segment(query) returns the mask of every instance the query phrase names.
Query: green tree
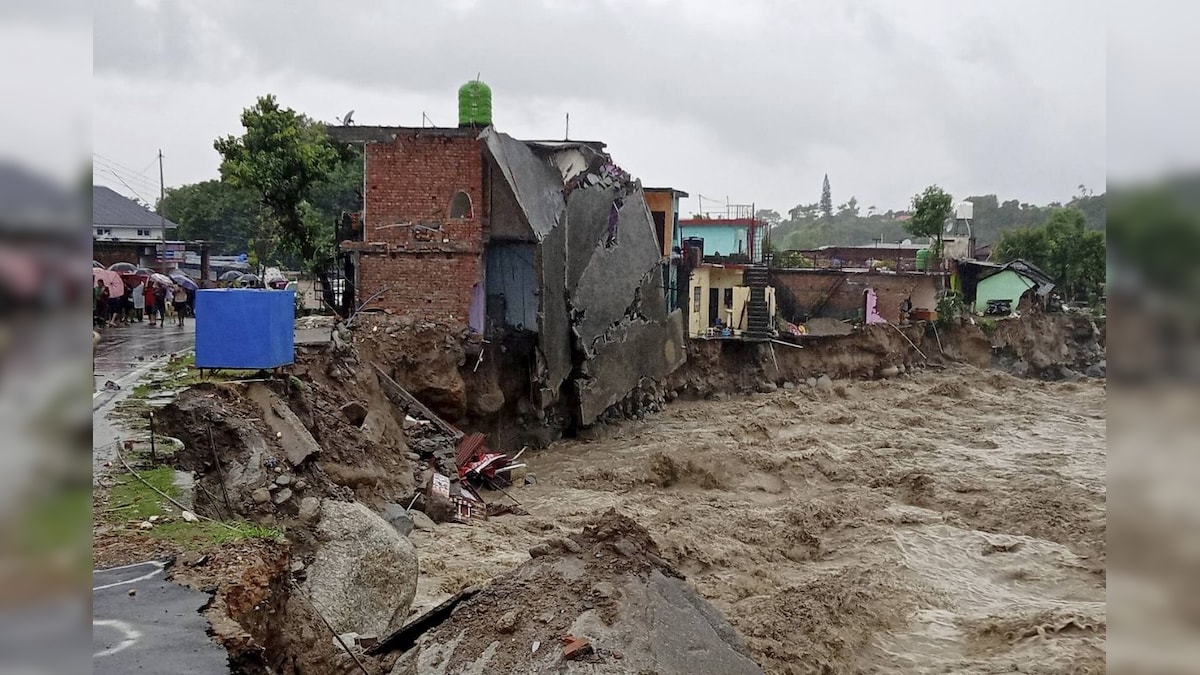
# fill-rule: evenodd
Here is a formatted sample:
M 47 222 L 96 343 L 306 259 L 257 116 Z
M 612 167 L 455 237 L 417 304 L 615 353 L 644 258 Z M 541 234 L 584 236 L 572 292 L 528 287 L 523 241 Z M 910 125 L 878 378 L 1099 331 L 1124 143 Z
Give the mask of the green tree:
M 284 250 L 294 253 L 317 278 L 324 289 L 326 302 L 332 306 L 334 300 L 328 276 L 328 268 L 333 256 L 333 240 L 310 201 L 316 186 L 328 180 L 342 162 L 354 160 L 347 152 L 334 144 L 323 125 L 289 108 L 281 108 L 273 95 L 259 97 L 254 106 L 243 111 L 241 118 L 244 131 L 240 137 L 230 135 L 216 140 L 213 145 L 223 159 L 220 168 L 221 178 L 232 186 L 252 190 L 277 224 L 279 244 Z
M 776 210 L 760 209 L 756 211 L 755 217 L 759 220 L 766 222 L 770 226 L 774 226 L 780 224 L 782 221 L 782 217 Z
M 953 211 L 953 201 L 951 195 L 935 185 L 931 185 L 921 193 L 913 197 L 912 202 L 913 216 L 903 223 L 903 229 L 913 236 L 930 238 L 935 241 L 933 252 L 935 258 L 940 258 L 942 253 L 942 235 L 945 223 Z
M 1071 299 L 1095 298 L 1101 293 L 1105 281 L 1106 263 L 1106 243 L 1104 232 L 1086 229 L 1086 219 L 1083 212 L 1074 208 L 1059 208 L 1052 211 L 1046 221 L 1039 227 L 1014 230 L 1003 233 L 993 253 L 993 258 L 1001 263 L 1022 259 L 1037 266 L 1055 279 L 1064 296 Z
M 833 213 L 833 205 L 831 193 L 831 189 L 828 174 L 825 174 L 823 181 L 820 203 L 820 211 L 823 217 L 828 218 L 832 217 Z
M 251 248 L 250 241 L 257 237 L 264 214 L 264 210 L 253 191 L 216 180 L 211 180 L 168 189 L 156 208 L 159 212 L 179 225 L 177 236 L 185 240 L 201 240 L 209 242 L 213 254 L 230 255 L 248 252 Z

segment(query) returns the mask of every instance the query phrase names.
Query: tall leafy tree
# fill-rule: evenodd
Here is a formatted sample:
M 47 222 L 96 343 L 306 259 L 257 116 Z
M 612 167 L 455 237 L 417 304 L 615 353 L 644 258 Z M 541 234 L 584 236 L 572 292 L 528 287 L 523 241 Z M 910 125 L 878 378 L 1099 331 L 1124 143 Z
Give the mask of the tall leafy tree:
M 821 213 L 827 219 L 832 217 L 833 213 L 833 204 L 829 179 L 826 173 L 823 180 L 821 196 L 819 204 Z
M 353 161 L 348 153 L 337 146 L 328 135 L 324 126 L 289 108 L 282 108 L 271 94 L 259 98 L 254 106 L 244 109 L 241 118 L 244 134 L 217 139 L 213 145 L 223 158 L 220 168 L 221 178 L 233 186 L 252 190 L 267 209 L 277 225 L 280 245 L 295 254 L 318 279 L 324 289 L 326 302 L 333 306 L 334 300 L 328 270 L 333 254 L 332 223 L 324 223 L 310 202 L 316 186 L 327 181 L 343 161 Z
M 933 251 L 936 258 L 940 258 L 942 250 L 942 235 L 945 223 L 952 213 L 953 207 L 952 196 L 936 185 L 931 185 L 921 193 L 913 197 L 912 202 L 913 216 L 903 223 L 904 230 L 914 236 L 932 238 L 935 242 Z
M 1023 228 L 1003 233 L 993 253 L 993 258 L 1000 262 L 1008 262 L 1020 258 L 1038 266 L 1055 279 L 1065 296 L 1074 299 L 1099 296 L 1105 281 L 1106 265 L 1106 245 L 1104 232 L 1086 229 L 1086 218 L 1081 210 L 1074 208 L 1060 208 L 1054 210 L 1041 226 L 1034 228 Z
M 177 236 L 186 240 L 201 240 L 209 242 L 212 252 L 218 255 L 246 253 L 251 249 L 251 240 L 259 237 L 259 224 L 263 221 L 264 211 L 254 191 L 233 186 L 227 182 L 211 180 L 168 189 L 158 204 L 158 211 L 179 225 Z

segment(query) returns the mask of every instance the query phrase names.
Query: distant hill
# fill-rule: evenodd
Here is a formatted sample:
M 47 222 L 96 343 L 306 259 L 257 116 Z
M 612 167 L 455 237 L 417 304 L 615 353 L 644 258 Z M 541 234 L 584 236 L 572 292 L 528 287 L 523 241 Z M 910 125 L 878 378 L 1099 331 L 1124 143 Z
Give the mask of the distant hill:
M 863 214 L 853 198 L 828 217 L 822 217 L 815 205 L 802 205 L 790 210 L 787 220 L 781 219 L 772 230 L 772 244 L 779 250 L 807 249 L 827 245 L 864 245 L 881 240 L 892 243 L 912 237 L 903 230 L 903 222 L 910 214 L 896 211 Z M 1005 230 L 1042 225 L 1054 208 L 1075 207 L 1084 213 L 1087 230 L 1104 230 L 1106 217 L 1106 194 L 1078 196 L 1065 204 L 1056 203 L 1040 206 L 1014 200 L 1000 201 L 996 195 L 971 196 L 966 198 L 974 204 L 974 233 L 979 245 L 995 243 Z

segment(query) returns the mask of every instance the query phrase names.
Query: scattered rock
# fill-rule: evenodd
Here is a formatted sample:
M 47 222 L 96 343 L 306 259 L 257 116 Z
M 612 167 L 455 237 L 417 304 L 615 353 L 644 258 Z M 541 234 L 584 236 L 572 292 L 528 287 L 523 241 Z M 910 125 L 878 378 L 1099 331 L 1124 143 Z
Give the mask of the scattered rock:
M 307 481 L 303 479 L 298 479 L 294 485 L 295 489 L 300 490 L 305 490 L 308 486 Z
M 289 486 L 292 482 L 292 476 L 287 474 L 283 474 L 278 476 L 275 480 L 275 484 L 281 486 Z
M 194 523 L 199 521 L 199 518 L 195 514 L 190 511 L 185 511 L 182 512 L 181 516 L 183 520 L 190 523 Z
M 515 608 L 503 614 L 497 621 L 494 628 L 501 634 L 509 634 L 513 632 L 519 622 L 520 616 L 520 611 Z
M 420 461 L 420 455 L 416 453 L 410 452 L 406 453 L 406 457 L 411 461 Z
M 808 377 L 805 383 L 810 389 L 816 387 L 817 383 L 817 379 L 812 377 Z
M 436 528 L 436 523 L 423 512 L 419 510 L 412 510 L 408 514 L 415 528 L 423 530 L 432 530 Z
M 290 488 L 281 488 L 274 496 L 272 501 L 277 505 L 280 505 L 290 500 L 293 494 Z
M 783 384 L 783 389 L 787 391 L 791 391 L 796 389 L 796 384 L 790 381 L 788 381 Z
M 139 529 L 144 530 L 151 530 L 155 525 L 149 521 L 142 521 L 138 526 Z
M 823 375 L 815 381 L 815 387 L 820 390 L 828 392 L 833 390 L 833 380 L 827 375 Z
M 388 634 L 404 623 L 416 591 L 418 568 L 417 555 L 411 543 L 382 518 L 359 502 L 341 502 L 325 499 L 320 504 L 321 520 L 316 532 L 323 541 L 307 570 L 307 580 L 303 588 L 315 606 L 339 633 L 352 631 L 374 635 Z
M 898 376 L 901 372 L 899 367 L 894 365 L 890 365 L 880 369 L 879 374 L 880 378 L 889 378 Z
M 128 596 L 132 597 L 136 596 L 137 592 L 137 590 L 132 588 L 128 591 Z
M 160 516 L 156 515 L 151 515 L 153 516 L 149 516 L 148 521 L 152 523 L 153 523 L 157 522 L 160 518 Z
M 341 412 L 350 423 L 357 427 L 361 427 L 366 418 L 368 413 L 368 408 L 362 403 L 357 401 L 353 401 L 344 405 L 340 408 Z
M 757 390 L 761 393 L 772 393 L 778 390 L 777 385 L 772 382 L 767 381 L 763 381 L 758 384 Z
M 271 492 L 266 488 L 258 488 L 251 495 L 253 502 L 260 504 L 265 504 L 271 500 Z
M 306 524 L 314 524 L 320 517 L 320 503 L 318 499 L 314 497 L 306 497 L 301 500 L 299 507 L 298 514 L 299 519 Z
M 384 505 L 381 516 L 400 534 L 404 536 L 408 536 L 414 528 L 414 523 L 410 514 L 406 511 L 405 507 L 398 504 L 390 503 Z

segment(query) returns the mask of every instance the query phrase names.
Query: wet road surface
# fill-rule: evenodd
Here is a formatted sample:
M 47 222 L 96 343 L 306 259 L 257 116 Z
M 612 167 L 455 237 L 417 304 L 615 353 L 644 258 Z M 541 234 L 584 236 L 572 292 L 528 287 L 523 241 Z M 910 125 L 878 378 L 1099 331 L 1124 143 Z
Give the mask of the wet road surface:
M 95 571 L 93 578 L 93 672 L 119 674 L 140 672 L 155 673 L 203 674 L 228 672 L 227 653 L 206 635 L 207 620 L 198 612 L 210 599 L 206 593 L 188 589 L 164 580 L 162 563 L 151 561 L 135 565 Z
M 146 323 L 136 323 L 106 328 L 96 348 L 94 359 L 94 373 L 97 378 L 106 378 L 98 383 L 101 388 L 107 379 L 117 380 L 145 364 L 158 358 L 194 348 L 195 338 L 195 321 L 187 318 L 183 327 L 171 324 L 163 327 L 151 327 Z

